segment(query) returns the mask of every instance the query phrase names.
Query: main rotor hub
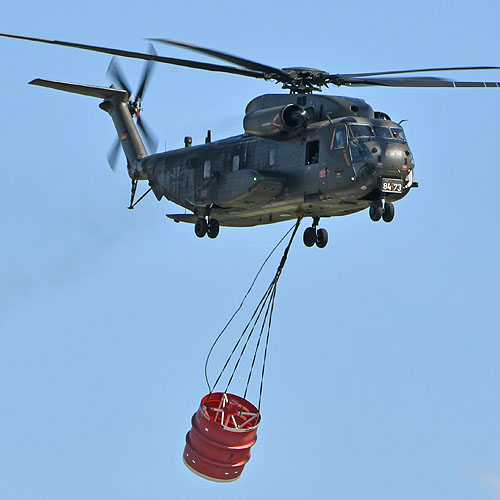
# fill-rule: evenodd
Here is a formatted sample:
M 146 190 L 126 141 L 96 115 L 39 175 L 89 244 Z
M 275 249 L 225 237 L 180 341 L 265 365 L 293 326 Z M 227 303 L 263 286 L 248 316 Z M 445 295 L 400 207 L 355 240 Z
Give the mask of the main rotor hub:
M 326 80 L 329 74 L 324 71 L 312 68 L 307 68 L 295 67 L 293 68 L 285 68 L 282 70 L 290 75 L 292 81 L 284 82 L 283 88 L 290 90 L 291 93 L 311 93 L 314 91 L 321 91 L 321 86 L 327 86 Z

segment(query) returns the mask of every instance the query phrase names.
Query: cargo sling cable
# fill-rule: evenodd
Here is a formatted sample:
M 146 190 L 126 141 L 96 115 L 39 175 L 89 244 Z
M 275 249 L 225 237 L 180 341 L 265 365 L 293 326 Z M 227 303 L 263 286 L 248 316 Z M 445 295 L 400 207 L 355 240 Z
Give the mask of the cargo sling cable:
M 264 311 L 264 318 L 261 325 L 256 347 L 254 353 L 243 398 L 246 398 L 257 356 L 264 332 L 266 330 L 266 336 L 259 394 L 259 402 L 257 408 L 260 409 L 266 360 L 274 305 L 276 295 L 277 285 L 285 264 L 292 244 L 301 222 L 302 216 L 299 216 L 296 222 L 281 239 L 263 262 L 242 301 L 228 322 L 219 334 L 212 345 L 207 357 L 205 365 L 205 377 L 210 394 L 212 393 L 226 370 L 242 341 L 246 337 L 235 365 L 230 376 L 224 392 L 227 392 L 250 340 L 254 333 L 261 317 Z M 291 231 L 292 235 L 286 248 L 283 255 L 274 277 L 240 336 L 217 378 L 213 386 L 210 385 L 208 378 L 208 364 L 212 353 L 219 340 L 228 328 L 248 297 L 265 265 Z

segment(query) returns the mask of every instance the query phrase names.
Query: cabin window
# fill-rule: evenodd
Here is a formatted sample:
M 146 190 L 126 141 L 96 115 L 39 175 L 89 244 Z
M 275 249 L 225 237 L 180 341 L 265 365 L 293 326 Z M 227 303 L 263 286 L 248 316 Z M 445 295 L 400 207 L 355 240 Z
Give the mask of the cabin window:
M 274 167 L 275 163 L 276 150 L 273 148 L 269 150 L 269 165 Z
M 207 179 L 210 177 L 211 169 L 211 164 L 210 160 L 208 160 L 204 162 L 203 176 L 206 180 Z
M 311 141 L 307 142 L 306 147 L 306 155 L 305 164 L 308 165 L 319 163 L 319 141 L 317 140 L 315 141 Z
M 235 172 L 239 170 L 240 163 L 240 159 L 239 155 L 235 155 L 234 157 L 233 155 L 232 166 L 232 171 Z
M 341 149 L 339 148 L 345 149 L 347 145 L 346 142 L 346 134 L 345 129 L 342 125 L 342 127 L 337 127 L 335 130 L 333 135 L 331 149 Z

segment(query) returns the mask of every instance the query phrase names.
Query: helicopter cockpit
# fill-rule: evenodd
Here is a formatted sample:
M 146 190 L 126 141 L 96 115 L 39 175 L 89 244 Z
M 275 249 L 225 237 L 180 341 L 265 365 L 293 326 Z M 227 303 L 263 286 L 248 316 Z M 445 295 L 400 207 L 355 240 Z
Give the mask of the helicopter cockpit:
M 413 158 L 407 142 L 403 128 L 394 122 L 387 120 L 366 120 L 356 121 L 352 120 L 347 125 L 349 149 L 353 166 L 357 176 L 365 177 L 370 174 L 374 174 L 373 166 L 377 167 L 378 176 L 405 179 L 413 167 Z

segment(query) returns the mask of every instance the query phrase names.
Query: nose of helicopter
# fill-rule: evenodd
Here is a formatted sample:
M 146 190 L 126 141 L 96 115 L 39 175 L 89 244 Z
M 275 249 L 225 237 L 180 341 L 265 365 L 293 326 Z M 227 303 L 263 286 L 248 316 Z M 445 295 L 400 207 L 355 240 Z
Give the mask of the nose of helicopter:
M 411 154 L 407 144 L 395 143 L 388 143 L 383 146 L 379 145 L 378 159 L 378 163 L 382 170 L 384 176 L 392 176 L 401 177 L 403 173 L 405 176 L 411 163 Z

